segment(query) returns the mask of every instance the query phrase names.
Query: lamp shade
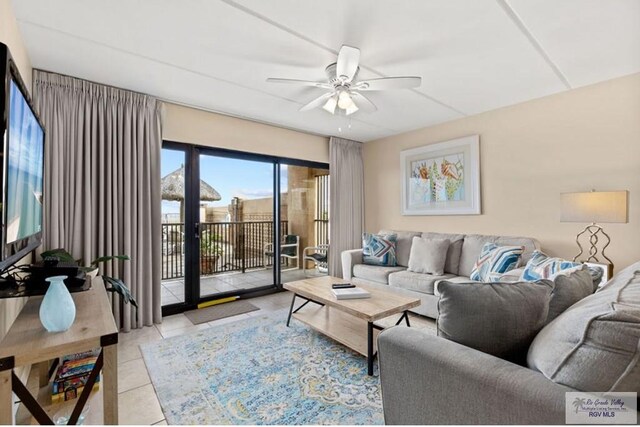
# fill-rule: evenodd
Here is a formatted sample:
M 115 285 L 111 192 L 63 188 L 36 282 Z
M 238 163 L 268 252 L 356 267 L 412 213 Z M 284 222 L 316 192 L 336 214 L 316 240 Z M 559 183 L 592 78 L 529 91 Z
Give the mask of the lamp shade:
M 613 191 L 603 192 L 591 191 L 593 192 L 561 193 L 561 222 L 602 223 L 628 223 L 628 211 L 627 207 L 628 191 Z

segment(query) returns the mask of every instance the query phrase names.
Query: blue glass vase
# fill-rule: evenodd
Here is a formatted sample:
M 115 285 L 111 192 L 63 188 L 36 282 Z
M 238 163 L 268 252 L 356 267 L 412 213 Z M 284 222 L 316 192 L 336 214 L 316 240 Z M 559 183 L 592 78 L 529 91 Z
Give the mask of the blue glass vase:
M 75 304 L 64 282 L 67 276 L 55 276 L 44 279 L 50 284 L 41 304 L 39 314 L 41 322 L 45 329 L 50 332 L 62 332 L 68 330 L 75 320 L 76 310 Z

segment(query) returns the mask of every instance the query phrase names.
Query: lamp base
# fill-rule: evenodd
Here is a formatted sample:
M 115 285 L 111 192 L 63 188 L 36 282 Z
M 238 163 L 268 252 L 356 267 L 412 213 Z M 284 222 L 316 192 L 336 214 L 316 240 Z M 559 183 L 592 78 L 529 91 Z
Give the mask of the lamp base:
M 576 235 L 576 242 L 579 248 L 580 252 L 574 257 L 573 262 L 577 261 L 580 256 L 585 252 L 580 242 L 580 237 L 588 233 L 590 246 L 589 251 L 589 257 L 585 260 L 580 260 L 580 262 L 592 262 L 601 263 L 597 256 L 600 256 L 605 260 L 613 267 L 613 262 L 606 256 L 604 251 L 609 245 L 611 241 L 610 237 L 606 234 L 601 226 L 594 223 L 592 223 L 579 233 Z M 598 249 L 597 245 L 599 241 L 599 236 L 604 236 L 606 242 L 600 251 L 600 255 L 598 253 Z

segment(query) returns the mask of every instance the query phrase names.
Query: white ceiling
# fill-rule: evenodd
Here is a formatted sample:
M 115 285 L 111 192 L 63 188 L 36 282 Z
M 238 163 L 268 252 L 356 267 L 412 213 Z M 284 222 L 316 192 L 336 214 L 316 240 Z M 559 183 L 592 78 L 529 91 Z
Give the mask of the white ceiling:
M 636 0 L 172 0 L 13 0 L 13 5 L 33 66 L 153 95 L 162 99 L 323 135 L 336 135 L 366 141 L 467 116 L 640 71 L 640 1 Z M 300 107 L 322 93 L 320 89 L 292 87 L 265 83 L 267 77 L 324 80 L 324 67 L 334 61 L 342 43 L 361 48 L 361 79 L 398 75 L 419 75 L 424 81 L 418 89 L 369 94 L 380 110 L 371 114 L 356 112 L 350 122 L 319 109 L 308 112 L 297 112 Z

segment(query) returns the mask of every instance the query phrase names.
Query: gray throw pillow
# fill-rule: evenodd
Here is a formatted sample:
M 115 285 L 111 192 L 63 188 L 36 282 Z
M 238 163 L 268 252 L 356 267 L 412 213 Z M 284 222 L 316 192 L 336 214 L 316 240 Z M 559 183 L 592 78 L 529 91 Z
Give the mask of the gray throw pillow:
M 437 322 L 438 335 L 448 339 L 498 357 L 519 363 L 523 362 L 529 345 L 545 324 L 547 318 L 552 287 L 551 282 L 485 283 L 454 283 L 445 281 L 438 284 L 440 298 L 438 303 L 439 315 Z
M 550 322 L 571 306 L 594 292 L 594 285 L 593 278 L 587 266 L 583 266 L 576 270 L 565 270 L 558 273 L 553 280 L 554 286 L 549 306 L 549 314 L 546 323 Z
M 440 276 L 444 274 L 444 269 L 447 253 L 450 243 L 448 239 L 425 239 L 418 237 L 413 237 L 408 266 L 408 270 L 413 272 L 420 273 L 431 274 Z

